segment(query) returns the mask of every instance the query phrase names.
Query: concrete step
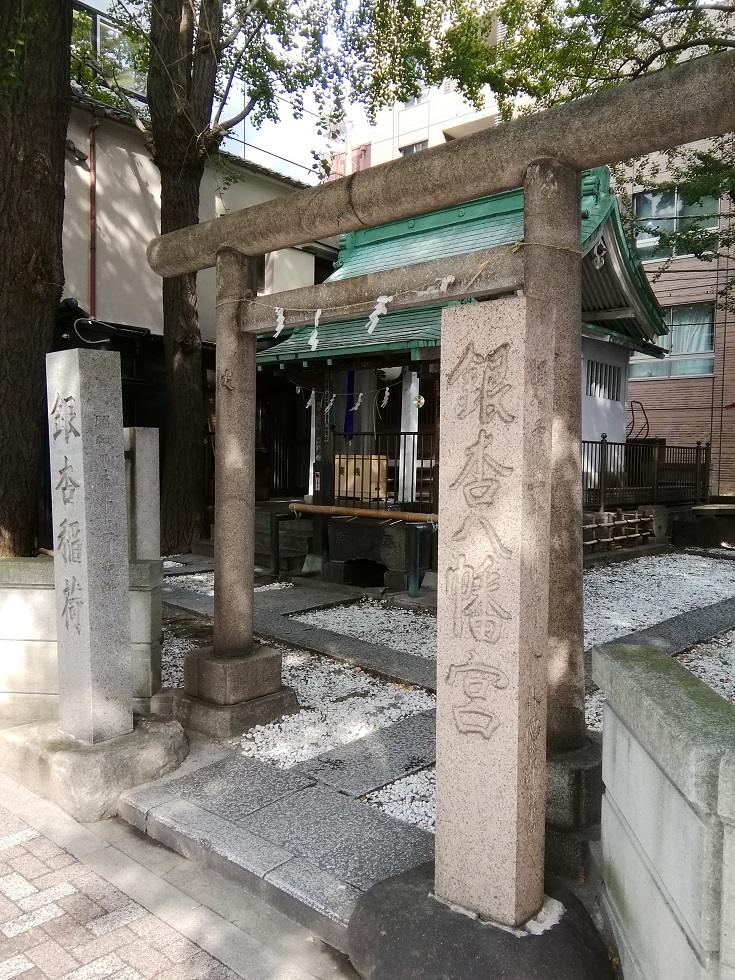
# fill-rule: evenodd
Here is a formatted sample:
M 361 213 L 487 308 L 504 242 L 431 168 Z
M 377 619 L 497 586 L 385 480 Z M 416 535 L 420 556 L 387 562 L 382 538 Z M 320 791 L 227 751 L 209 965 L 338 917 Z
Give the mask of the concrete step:
M 138 787 L 121 795 L 119 816 L 159 842 L 254 893 L 338 950 L 346 951 L 347 923 L 359 897 L 376 883 L 433 859 L 433 835 L 398 821 L 294 770 L 282 771 L 270 765 L 235 754 L 179 778 Z
M 210 557 L 214 557 L 214 543 L 212 539 L 200 539 L 192 541 L 192 554 Z

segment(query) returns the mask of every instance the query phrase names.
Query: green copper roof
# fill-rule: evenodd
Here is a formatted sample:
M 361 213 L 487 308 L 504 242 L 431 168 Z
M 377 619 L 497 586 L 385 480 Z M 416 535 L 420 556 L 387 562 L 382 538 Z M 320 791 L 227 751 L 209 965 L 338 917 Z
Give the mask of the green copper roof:
M 434 306 L 402 311 L 394 311 L 381 318 L 377 329 L 372 335 L 366 334 L 366 316 L 335 323 L 319 324 L 319 346 L 313 353 L 307 344 L 314 326 L 310 325 L 297 328 L 288 338 L 257 355 L 258 364 L 301 361 L 353 355 L 368 356 L 389 350 L 417 352 L 420 348 L 440 345 L 442 306 Z
M 511 243 L 523 240 L 523 190 L 518 189 L 479 199 L 464 205 L 349 233 L 341 238 L 338 266 L 328 282 L 391 268 Z M 609 191 L 609 173 L 606 167 L 585 173 L 582 184 L 582 248 L 594 239 L 598 230 L 617 206 L 615 196 Z
M 605 166 L 583 173 L 581 192 L 581 244 L 584 257 L 582 268 L 582 297 L 584 320 L 601 332 L 639 351 L 661 355 L 655 339 L 667 332 L 663 314 L 635 252 L 626 239 L 615 195 L 610 191 L 610 172 Z M 341 240 L 338 266 L 328 282 L 512 243 L 523 240 L 523 190 L 517 189 L 411 218 L 346 234 Z M 367 317 L 319 325 L 319 346 L 313 353 L 307 343 L 313 327 L 303 326 L 270 348 L 258 354 L 258 364 L 301 360 L 305 362 L 349 355 L 371 356 L 387 350 L 408 350 L 440 344 L 440 306 L 387 313 L 372 336 L 366 333 Z

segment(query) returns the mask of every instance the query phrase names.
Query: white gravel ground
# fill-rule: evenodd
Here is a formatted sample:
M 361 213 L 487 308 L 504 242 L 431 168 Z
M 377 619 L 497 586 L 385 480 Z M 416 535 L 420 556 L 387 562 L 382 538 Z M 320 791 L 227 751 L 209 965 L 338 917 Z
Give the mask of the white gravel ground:
M 365 640 L 429 659 L 436 659 L 436 617 L 429 613 L 420 613 L 394 608 L 373 600 L 364 600 L 356 604 L 306 612 L 291 617 L 301 622 Z
M 169 582 L 174 585 L 190 591 L 205 595 L 214 596 L 214 572 L 206 572 L 177 576 Z M 270 591 L 293 588 L 293 583 L 285 582 L 274 582 L 268 584 L 254 587 L 254 592 Z
M 183 687 L 183 664 L 184 654 L 196 648 L 200 644 L 186 638 L 175 635 L 171 630 L 164 626 L 163 631 L 162 656 L 162 686 L 168 688 L 178 688 Z
M 686 554 L 642 558 L 592 569 L 584 575 L 585 632 L 585 648 L 647 627 L 682 613 L 735 596 L 735 562 Z M 297 620 L 338 633 L 357 637 L 427 658 L 436 657 L 436 621 L 433 616 L 393 609 L 374 601 L 364 601 L 354 605 L 336 607 L 295 615 Z
M 735 704 L 735 629 L 710 640 L 697 645 L 685 653 L 678 655 L 676 659 L 705 683 L 722 696 Z
M 435 825 L 435 767 L 431 767 L 408 776 L 363 797 L 365 803 L 380 809 L 395 818 L 433 832 Z
M 238 740 L 244 755 L 270 762 L 281 768 L 285 768 L 365 736 L 410 715 L 435 707 L 435 696 L 419 688 L 386 682 L 365 673 L 359 669 L 339 663 L 329 658 L 300 651 L 286 651 L 283 656 L 283 681 L 296 690 L 302 710 L 296 715 L 284 717 L 281 721 L 251 729 Z
M 418 688 L 388 683 L 326 657 L 288 650 L 284 654 L 284 682 L 296 689 L 303 711 L 276 723 L 251 730 L 237 741 L 244 754 L 286 768 L 393 723 L 406 716 L 433 707 L 436 698 Z M 592 569 L 585 574 L 585 647 L 650 626 L 679 614 L 735 596 L 735 562 L 689 553 L 645 558 Z M 394 609 L 372 600 L 349 606 L 339 606 L 298 615 L 298 620 L 428 658 L 436 656 L 436 622 L 434 616 Z M 431 767 L 367 795 L 363 801 L 397 818 L 432 831 L 434 826 L 435 770 Z M 735 630 L 700 645 L 676 658 L 719 693 L 735 702 Z M 181 687 L 183 654 L 195 644 L 164 631 L 164 685 Z M 602 730 L 603 695 L 597 691 L 586 698 L 587 725 L 591 730 Z M 177 577 L 185 589 L 213 594 L 212 573 Z M 288 587 L 288 583 L 274 583 L 259 590 Z

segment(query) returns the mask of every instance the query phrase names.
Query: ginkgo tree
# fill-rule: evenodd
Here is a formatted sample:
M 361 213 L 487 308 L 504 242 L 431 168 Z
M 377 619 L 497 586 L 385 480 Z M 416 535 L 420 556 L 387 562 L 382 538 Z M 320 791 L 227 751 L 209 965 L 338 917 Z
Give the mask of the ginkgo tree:
M 72 66 L 79 83 L 106 90 L 106 98 L 121 99 L 146 134 L 147 145 L 161 176 L 161 233 L 170 232 L 198 222 L 201 180 L 208 162 L 215 165 L 225 136 L 246 118 L 256 124 L 277 119 L 285 98 L 298 117 L 308 93 L 320 111 L 334 119 L 348 99 L 364 103 L 370 112 L 399 98 L 407 98 L 438 77 L 437 45 L 457 6 L 457 0 L 401 0 L 361 0 L 357 5 L 346 0 L 118 0 L 110 9 L 124 30 L 126 45 L 95 60 L 81 37 L 77 39 Z M 201 341 L 197 311 L 195 274 L 163 281 L 163 319 L 168 409 L 162 496 L 162 545 L 164 553 L 186 551 L 202 530 L 204 404 L 202 386 Z M 146 105 L 135 104 L 116 81 L 123 71 L 147 74 Z

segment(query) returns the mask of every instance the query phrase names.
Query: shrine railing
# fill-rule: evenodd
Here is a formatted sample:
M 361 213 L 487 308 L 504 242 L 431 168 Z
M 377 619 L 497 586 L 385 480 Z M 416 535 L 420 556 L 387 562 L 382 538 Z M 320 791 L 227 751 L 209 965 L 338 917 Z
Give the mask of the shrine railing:
M 623 443 L 611 443 L 604 437 L 599 441 L 583 441 L 582 446 L 583 482 L 583 504 L 586 509 L 602 510 L 618 507 L 633 507 L 646 504 L 706 502 L 709 493 L 710 445 L 699 442 L 694 446 L 668 446 L 661 440 L 632 441 Z
M 334 432 L 331 436 L 333 470 L 333 496 L 335 505 L 348 506 L 394 508 L 422 513 L 435 513 L 438 509 L 438 483 L 439 477 L 438 442 L 434 431 L 415 433 L 396 430 L 378 433 L 354 432 Z

